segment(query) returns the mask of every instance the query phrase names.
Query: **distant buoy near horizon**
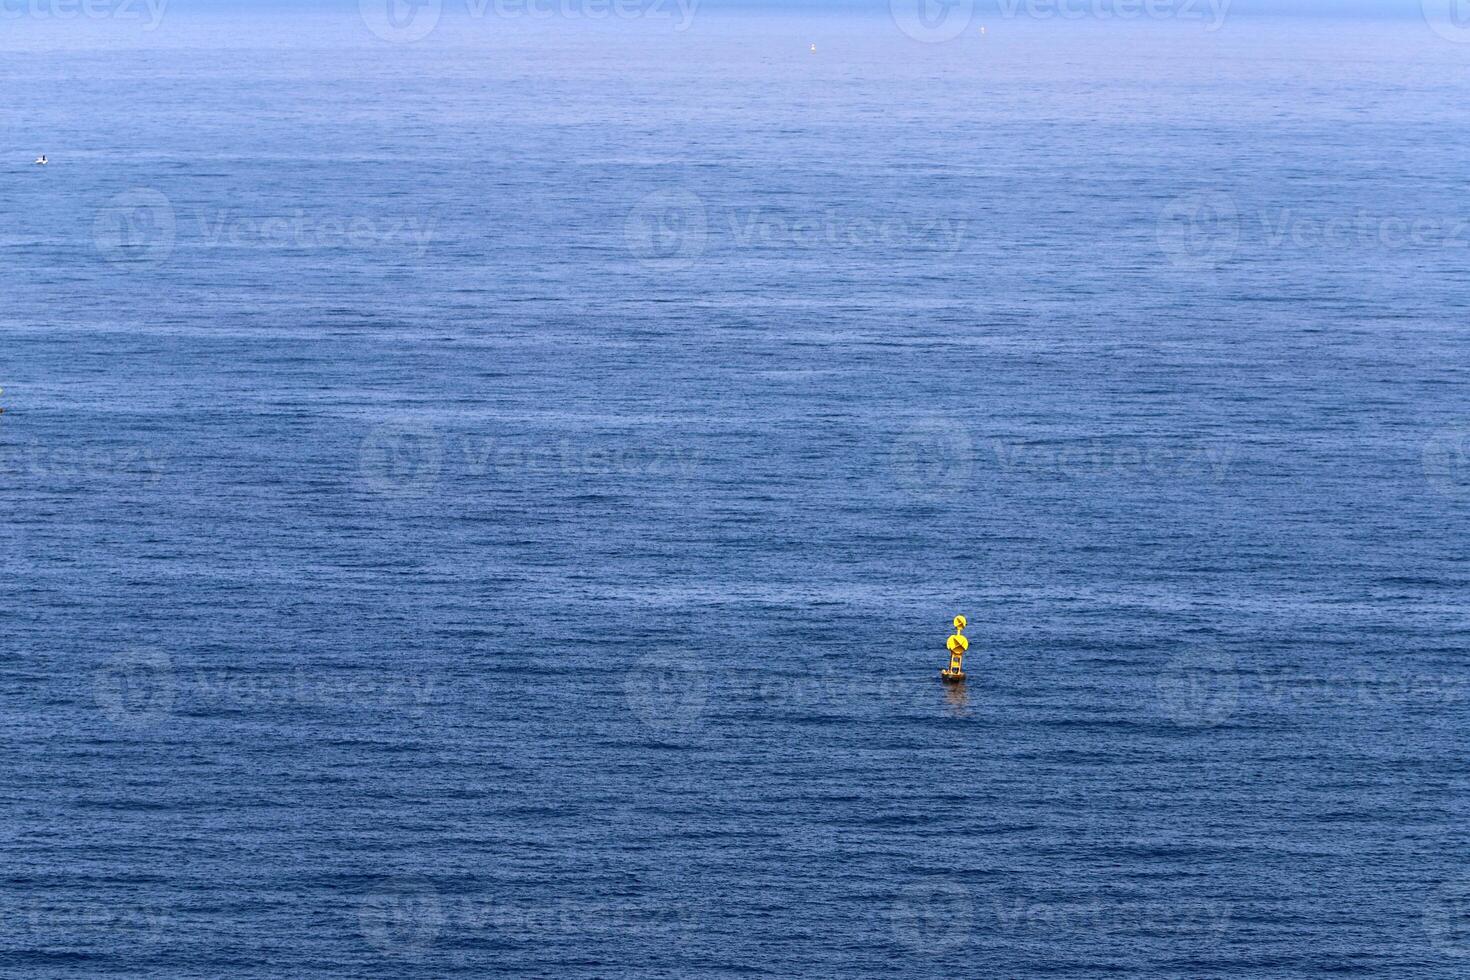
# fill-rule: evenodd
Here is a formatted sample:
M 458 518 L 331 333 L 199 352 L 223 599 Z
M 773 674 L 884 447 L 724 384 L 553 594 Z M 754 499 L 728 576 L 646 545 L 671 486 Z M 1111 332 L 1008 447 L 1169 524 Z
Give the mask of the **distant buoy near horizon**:
M 810 44 L 810 50 L 813 54 L 817 53 L 817 47 L 815 43 Z

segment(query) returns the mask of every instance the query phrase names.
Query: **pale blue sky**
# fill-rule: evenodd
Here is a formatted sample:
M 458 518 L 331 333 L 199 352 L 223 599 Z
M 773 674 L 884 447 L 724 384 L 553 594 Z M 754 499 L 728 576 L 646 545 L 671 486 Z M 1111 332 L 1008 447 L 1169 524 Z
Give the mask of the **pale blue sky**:
M 1447 7 L 1458 0 L 1229 0 L 1231 14 L 1270 14 L 1371 17 L 1422 17 L 1425 3 L 1432 8 Z M 698 10 L 705 12 L 730 11 L 749 9 L 790 12 L 857 12 L 888 13 L 889 0 L 698 0 Z M 316 11 L 334 8 L 356 9 L 358 0 L 166 0 L 170 11 L 221 9 L 245 13 L 287 8 Z M 998 10 L 1006 3 L 1023 3 L 1027 0 L 973 0 L 976 10 Z M 1071 0 L 1075 3 L 1111 2 L 1107 0 Z M 453 7 L 456 0 L 445 0 L 445 7 Z

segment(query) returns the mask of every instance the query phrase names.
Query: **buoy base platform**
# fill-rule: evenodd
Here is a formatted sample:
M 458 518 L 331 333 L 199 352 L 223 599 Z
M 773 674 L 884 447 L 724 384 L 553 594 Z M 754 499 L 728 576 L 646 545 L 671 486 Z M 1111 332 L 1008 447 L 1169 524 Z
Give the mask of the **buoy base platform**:
M 953 671 L 947 670 L 941 670 L 940 674 L 943 681 L 947 683 L 963 683 L 967 677 L 962 671 Z

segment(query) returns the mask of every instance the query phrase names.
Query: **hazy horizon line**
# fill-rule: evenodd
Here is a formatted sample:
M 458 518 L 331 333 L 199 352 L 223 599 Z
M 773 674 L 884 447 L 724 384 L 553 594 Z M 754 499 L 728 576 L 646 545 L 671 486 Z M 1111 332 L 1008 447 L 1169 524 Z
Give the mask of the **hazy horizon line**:
M 679 0 L 703 13 L 742 13 L 824 15 L 891 15 L 893 3 L 912 5 L 926 1 L 938 9 L 947 4 L 972 9 L 976 15 L 1001 16 L 1037 5 L 1076 11 L 1098 6 L 1140 8 L 1157 2 L 1176 7 L 1186 3 L 1227 8 L 1231 16 L 1325 17 L 1335 19 L 1421 19 L 1454 0 Z M 317 13 L 358 12 L 363 2 L 384 5 L 405 0 L 262 0 L 248 3 L 243 0 L 135 0 L 167 6 L 169 13 L 235 13 L 243 15 L 288 12 Z M 626 0 L 406 0 L 410 4 L 436 4 L 447 13 L 505 2 L 551 9 L 566 3 L 582 6 L 617 4 Z M 108 0 L 6 0 L 6 7 L 72 5 Z M 659 0 L 640 0 L 645 5 Z

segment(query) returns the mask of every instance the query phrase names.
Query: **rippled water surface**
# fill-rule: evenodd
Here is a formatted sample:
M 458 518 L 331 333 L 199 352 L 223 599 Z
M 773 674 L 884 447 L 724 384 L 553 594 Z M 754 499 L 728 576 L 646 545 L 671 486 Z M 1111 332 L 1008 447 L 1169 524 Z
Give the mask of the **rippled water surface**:
M 0 351 L 4 598 L 0 600 L 4 891 L 0 963 L 11 976 L 292 976 L 1463 976 L 1470 951 L 1467 813 L 1470 211 L 1466 192 L 1470 51 L 1414 22 L 1071 23 L 997 19 L 943 44 L 916 41 L 885 18 L 726 18 L 490 23 L 449 16 L 420 44 L 381 42 L 355 17 L 178 17 L 143 35 L 117 23 L 21 23 L 3 58 Z M 970 617 L 967 687 L 937 683 L 954 614 Z

